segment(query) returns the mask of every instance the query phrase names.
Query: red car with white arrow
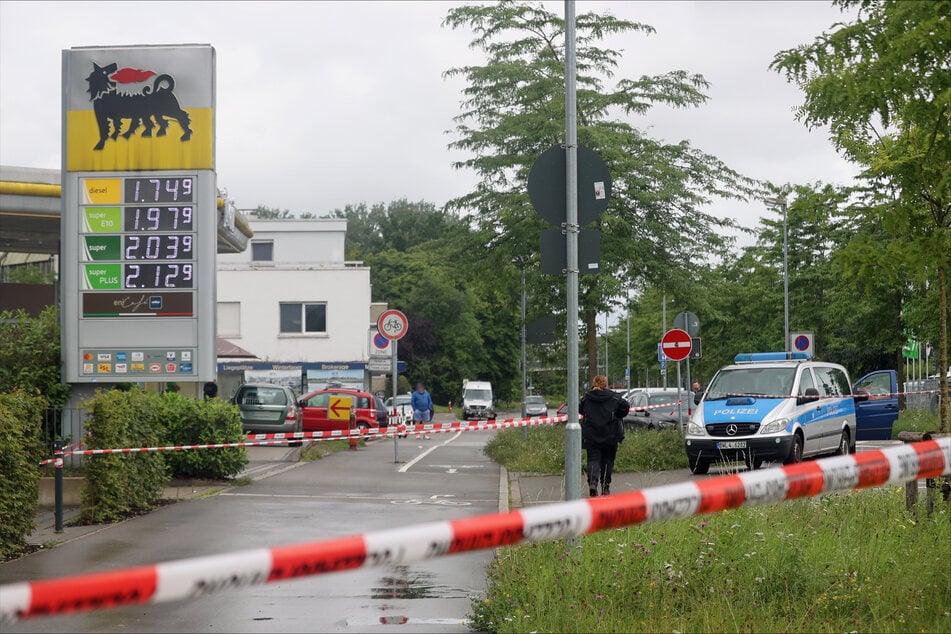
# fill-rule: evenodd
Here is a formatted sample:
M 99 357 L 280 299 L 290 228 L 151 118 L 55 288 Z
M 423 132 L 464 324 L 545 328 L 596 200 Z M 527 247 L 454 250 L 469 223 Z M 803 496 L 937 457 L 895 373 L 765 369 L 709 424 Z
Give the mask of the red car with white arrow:
M 329 388 L 314 391 L 301 398 L 299 404 L 303 413 L 303 431 L 347 430 L 350 426 L 348 408 L 342 405 L 342 399 L 350 399 L 354 412 L 356 426 L 368 429 L 379 429 L 379 422 L 374 397 L 371 393 L 343 388 Z M 331 410 L 332 406 L 338 409 Z

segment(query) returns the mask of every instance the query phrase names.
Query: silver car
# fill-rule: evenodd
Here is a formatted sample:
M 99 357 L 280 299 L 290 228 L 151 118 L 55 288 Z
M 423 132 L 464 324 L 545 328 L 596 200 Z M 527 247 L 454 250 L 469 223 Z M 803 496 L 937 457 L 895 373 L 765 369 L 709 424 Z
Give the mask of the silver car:
M 527 396 L 522 404 L 522 418 L 541 417 L 548 417 L 548 405 L 543 396 Z
M 231 401 L 239 407 L 244 433 L 292 433 L 302 431 L 302 412 L 291 389 L 283 385 L 266 383 L 249 383 L 240 386 Z

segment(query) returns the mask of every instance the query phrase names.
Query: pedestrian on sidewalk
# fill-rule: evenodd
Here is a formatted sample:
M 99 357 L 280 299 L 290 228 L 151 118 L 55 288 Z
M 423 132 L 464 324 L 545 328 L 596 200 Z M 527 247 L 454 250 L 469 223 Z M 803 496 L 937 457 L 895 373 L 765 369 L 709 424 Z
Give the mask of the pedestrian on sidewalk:
M 414 425 L 416 425 L 430 422 L 433 408 L 433 402 L 431 396 L 425 388 L 422 382 L 416 384 L 416 389 L 413 393 L 411 399 L 411 406 L 413 410 L 413 419 Z M 429 438 L 428 431 L 424 437 Z M 417 439 L 420 434 L 417 433 Z
M 598 496 L 599 481 L 602 495 L 609 495 L 614 463 L 616 457 L 618 445 L 623 439 L 623 418 L 629 411 L 629 403 L 614 391 L 607 389 L 607 378 L 603 375 L 596 375 L 592 381 L 592 387 L 582 398 L 579 404 L 579 413 L 583 416 L 582 425 L 582 445 L 587 455 L 587 475 L 590 497 Z

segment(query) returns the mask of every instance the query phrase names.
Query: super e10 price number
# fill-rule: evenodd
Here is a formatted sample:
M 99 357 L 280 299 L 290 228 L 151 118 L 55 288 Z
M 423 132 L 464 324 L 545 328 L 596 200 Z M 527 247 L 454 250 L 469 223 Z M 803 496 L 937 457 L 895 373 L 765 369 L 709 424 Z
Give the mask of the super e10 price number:
M 141 232 L 192 231 L 194 226 L 194 208 L 190 206 L 163 206 L 161 207 L 125 207 L 123 213 L 123 227 L 126 232 Z

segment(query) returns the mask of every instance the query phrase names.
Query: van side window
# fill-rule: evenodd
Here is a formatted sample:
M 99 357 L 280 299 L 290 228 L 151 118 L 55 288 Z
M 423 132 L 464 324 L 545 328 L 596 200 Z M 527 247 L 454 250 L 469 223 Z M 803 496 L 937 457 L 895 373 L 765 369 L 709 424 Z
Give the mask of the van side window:
M 880 372 L 867 377 L 856 385 L 856 390 L 863 389 L 869 392 L 871 398 L 886 398 L 890 396 L 891 388 L 891 375 L 885 372 Z
M 799 395 L 802 396 L 807 394 L 807 390 L 816 388 L 815 382 L 813 378 L 812 373 L 808 368 L 805 368 L 800 376 Z
M 845 376 L 838 368 L 817 367 L 815 370 L 817 379 L 821 386 L 820 392 L 826 396 L 832 396 L 836 397 L 845 396 L 851 394 L 851 389 Z

